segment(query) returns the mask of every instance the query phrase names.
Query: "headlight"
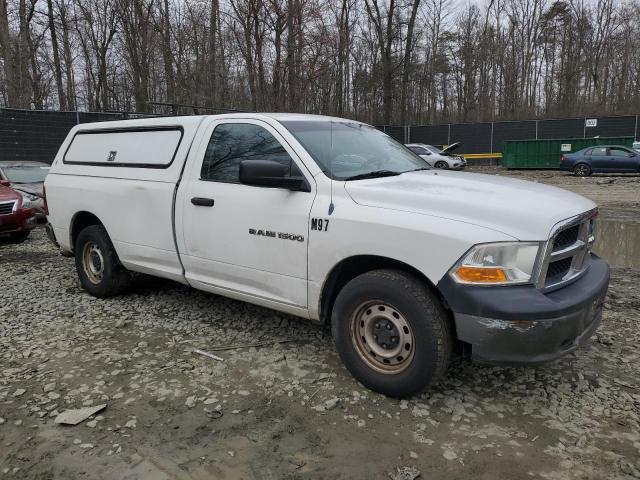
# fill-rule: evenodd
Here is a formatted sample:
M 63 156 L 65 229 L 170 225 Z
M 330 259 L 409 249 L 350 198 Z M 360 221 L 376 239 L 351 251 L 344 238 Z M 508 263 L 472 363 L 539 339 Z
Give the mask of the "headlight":
M 31 204 L 31 201 L 27 195 L 28 194 L 23 194 L 22 204 L 22 208 L 26 208 L 24 209 L 30 208 Z
M 466 284 L 489 285 L 523 284 L 530 282 L 535 268 L 541 243 L 535 242 L 499 242 L 501 243 L 481 244 L 477 245 L 467 252 L 451 271 L 451 275 L 457 282 Z
M 28 192 L 21 192 L 25 198 L 29 199 L 31 201 L 35 201 L 39 199 L 40 198 L 36 195 Z

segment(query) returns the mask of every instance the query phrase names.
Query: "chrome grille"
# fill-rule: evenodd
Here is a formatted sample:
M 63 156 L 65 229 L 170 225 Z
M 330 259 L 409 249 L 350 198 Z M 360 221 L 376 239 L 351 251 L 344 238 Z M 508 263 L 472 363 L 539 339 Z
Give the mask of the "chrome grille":
M 554 229 L 546 245 L 546 249 L 538 280 L 538 288 L 550 289 L 559 287 L 569 282 L 579 276 L 589 267 L 590 257 L 589 253 L 594 240 L 594 219 L 598 210 L 593 210 L 563 222 Z
M 581 225 L 579 224 L 568 228 L 559 232 L 558 233 L 554 240 L 553 247 L 554 250 L 558 250 L 568 246 L 574 244 L 578 238 L 579 233 Z
M 14 205 L 15 205 L 15 201 L 9 201 L 11 202 L 6 202 L 0 203 L 0 215 L 4 215 L 13 213 Z
M 564 276 L 569 272 L 573 260 L 570 256 L 566 258 L 549 263 L 546 278 L 546 283 L 553 282 L 561 281 Z

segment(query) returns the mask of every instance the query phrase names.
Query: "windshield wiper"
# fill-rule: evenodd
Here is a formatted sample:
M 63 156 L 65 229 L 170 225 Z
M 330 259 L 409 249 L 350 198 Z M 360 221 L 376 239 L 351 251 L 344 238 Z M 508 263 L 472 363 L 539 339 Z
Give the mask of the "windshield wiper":
M 408 170 L 400 173 L 407 173 L 419 171 L 431 170 L 433 168 L 427 167 L 426 167 L 415 168 L 417 169 Z
M 388 170 L 376 170 L 378 171 L 373 171 L 344 178 L 345 179 L 341 179 L 345 181 L 376 178 L 400 175 L 401 172 L 392 171 Z

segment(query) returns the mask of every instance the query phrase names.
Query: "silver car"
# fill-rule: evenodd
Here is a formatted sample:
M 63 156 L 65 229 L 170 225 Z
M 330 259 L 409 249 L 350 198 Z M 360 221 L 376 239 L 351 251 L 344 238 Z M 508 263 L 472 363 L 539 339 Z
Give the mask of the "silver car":
M 44 162 L 26 161 L 0 161 L 0 181 L 3 185 L 10 186 L 15 190 L 20 192 L 31 201 L 31 205 L 36 211 L 36 217 L 40 220 L 45 219 L 43 192 L 44 181 L 48 173 L 50 166 Z
M 460 170 L 466 168 L 466 162 L 463 156 L 453 155 L 450 152 L 459 146 L 459 143 L 455 143 L 442 150 L 434 146 L 420 143 L 412 143 L 404 145 L 425 160 L 432 166 L 435 168 Z

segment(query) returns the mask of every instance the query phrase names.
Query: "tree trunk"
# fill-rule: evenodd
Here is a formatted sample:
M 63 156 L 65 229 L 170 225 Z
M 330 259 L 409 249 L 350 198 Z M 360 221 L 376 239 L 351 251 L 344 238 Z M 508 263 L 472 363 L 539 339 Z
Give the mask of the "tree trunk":
M 13 43 L 10 37 L 7 6 L 6 0 L 0 0 L 0 57 L 2 58 L 4 67 L 4 74 L 6 81 L 6 97 L 7 105 L 11 107 L 15 107 L 19 101 L 19 93 L 17 87 L 18 81 L 16 77 L 16 73 L 15 56 L 13 50 Z
M 47 0 L 49 31 L 52 45 L 54 68 L 59 104 L 59 108 L 63 110 L 68 109 L 64 87 L 62 80 L 62 72 L 58 48 L 58 43 L 54 17 L 52 0 Z
M 403 67 L 401 87 L 401 98 L 400 102 L 401 106 L 400 125 L 406 125 L 407 109 L 407 94 L 409 75 L 410 70 L 413 45 L 413 40 L 415 21 L 420 3 L 420 0 L 414 0 L 407 29 L 407 35 L 403 63 Z
M 162 14 L 162 53 L 166 85 L 166 100 L 169 102 L 176 102 L 175 85 L 175 80 L 173 68 L 173 57 L 171 47 L 171 27 L 168 0 L 164 0 L 164 8 Z

